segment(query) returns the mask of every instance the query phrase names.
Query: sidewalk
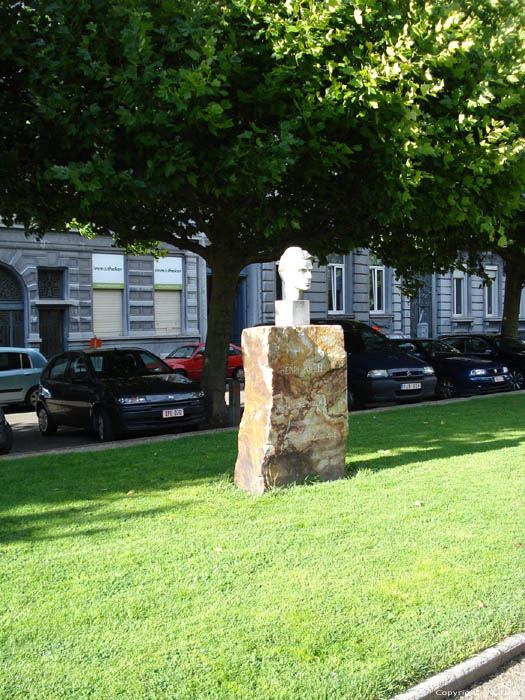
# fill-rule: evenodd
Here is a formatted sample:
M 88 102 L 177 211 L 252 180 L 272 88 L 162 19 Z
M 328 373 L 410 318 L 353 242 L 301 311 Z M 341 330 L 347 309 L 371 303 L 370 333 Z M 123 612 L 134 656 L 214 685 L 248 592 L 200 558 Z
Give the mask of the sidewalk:
M 390 700 L 437 700 L 441 698 L 459 698 L 469 700 L 523 700 L 525 696 L 525 633 L 520 633 L 504 640 L 498 644 L 455 666 L 446 670 L 402 693 Z
M 519 657 L 505 664 L 502 668 L 492 674 L 485 681 L 480 681 L 469 688 L 458 692 L 462 694 L 455 696 L 467 700 L 522 700 L 525 696 L 525 653 Z

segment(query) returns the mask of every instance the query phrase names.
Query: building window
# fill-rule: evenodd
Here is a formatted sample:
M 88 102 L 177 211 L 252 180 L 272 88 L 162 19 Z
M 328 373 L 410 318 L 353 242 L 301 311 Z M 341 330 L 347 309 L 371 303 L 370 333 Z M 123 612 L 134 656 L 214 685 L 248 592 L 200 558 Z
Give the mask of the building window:
M 494 266 L 484 268 L 490 280 L 491 281 L 485 284 L 485 317 L 493 317 L 497 315 L 498 302 L 497 301 L 497 292 L 498 286 L 497 282 L 498 278 L 498 268 Z
M 181 291 L 155 290 L 155 330 L 158 335 L 176 335 L 181 333 Z
M 382 265 L 378 264 L 372 264 L 370 267 L 370 283 L 370 313 L 385 313 L 385 300 L 386 296 L 385 291 L 386 268 Z
M 344 295 L 345 285 L 344 264 L 337 262 L 339 263 L 328 263 L 328 313 L 344 313 Z
M 120 289 L 93 289 L 93 326 L 94 334 L 98 337 L 118 336 L 122 335 L 123 321 L 123 291 Z
M 278 266 L 279 263 L 277 261 L 275 268 L 275 282 L 276 280 L 275 299 L 278 300 L 283 300 L 283 283 L 279 273 Z
M 182 327 L 182 305 L 183 273 L 183 259 L 179 256 L 168 256 L 154 261 L 154 280 L 155 330 L 157 335 L 176 335 L 181 333 Z
M 466 294 L 466 276 L 464 272 L 458 270 L 453 273 L 452 284 L 453 282 L 453 316 L 465 316 L 466 314 L 467 303 Z
M 112 254 L 93 254 L 93 328 L 95 335 L 100 337 L 117 336 L 123 335 L 123 301 L 124 279 L 124 256 Z
M 39 299 L 63 299 L 63 270 L 49 269 L 38 268 L 38 281 Z

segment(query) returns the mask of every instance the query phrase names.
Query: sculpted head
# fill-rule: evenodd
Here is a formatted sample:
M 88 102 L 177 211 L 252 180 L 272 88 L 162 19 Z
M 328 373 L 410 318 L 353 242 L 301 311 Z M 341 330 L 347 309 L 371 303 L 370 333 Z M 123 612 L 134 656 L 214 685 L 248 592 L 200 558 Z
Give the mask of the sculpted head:
M 307 251 L 297 247 L 288 247 L 280 258 L 278 268 L 279 274 L 283 282 L 283 298 L 286 300 L 299 300 L 302 292 L 309 290 L 311 285 L 313 264 L 312 257 Z

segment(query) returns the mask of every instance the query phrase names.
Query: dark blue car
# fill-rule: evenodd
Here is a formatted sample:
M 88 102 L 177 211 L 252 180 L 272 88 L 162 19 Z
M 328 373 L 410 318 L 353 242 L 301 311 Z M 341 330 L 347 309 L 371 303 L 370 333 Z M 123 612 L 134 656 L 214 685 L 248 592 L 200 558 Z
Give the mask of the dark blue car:
M 512 388 L 511 376 L 508 367 L 492 359 L 475 357 L 465 355 L 449 344 L 440 340 L 428 339 L 411 339 L 391 340 L 399 348 L 432 365 L 434 369 L 438 380 L 436 391 L 437 398 L 446 399 L 462 395 L 484 394 L 501 391 L 506 391 Z
M 331 324 L 340 325 L 343 329 L 345 349 L 347 353 L 348 408 L 356 408 L 367 404 L 416 402 L 433 397 L 436 385 L 436 378 L 433 367 L 427 362 L 409 354 L 400 348 L 396 348 L 386 336 L 362 322 L 351 320 L 335 320 L 311 322 L 317 324 Z
M 446 342 L 456 348 L 462 353 L 470 356 L 487 358 L 509 367 L 512 387 L 515 391 L 525 389 L 525 345 L 520 341 L 510 337 L 499 334 L 453 334 L 440 336 Z

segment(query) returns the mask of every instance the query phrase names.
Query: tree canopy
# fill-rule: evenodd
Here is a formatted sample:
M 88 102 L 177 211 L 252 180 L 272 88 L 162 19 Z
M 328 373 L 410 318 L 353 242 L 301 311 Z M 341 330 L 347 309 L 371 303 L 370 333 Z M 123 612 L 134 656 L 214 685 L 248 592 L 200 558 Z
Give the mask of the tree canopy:
M 224 377 L 235 286 L 240 270 L 249 263 L 276 259 L 288 245 L 299 244 L 319 256 L 370 245 L 407 275 L 415 265 L 447 264 L 461 237 L 474 252 L 484 240 L 499 241 L 508 229 L 502 225 L 519 209 L 523 182 L 521 116 L 523 82 L 518 49 L 523 12 L 517 0 L 446 1 L 348 0 L 223 0 L 33 0 L 29 3 L 7 3 L 0 8 L 3 31 L 0 59 L 1 216 L 23 222 L 27 230 L 41 234 L 73 224 L 84 231 L 110 235 L 134 252 L 155 251 L 163 241 L 201 254 L 211 267 L 213 276 L 204 382 L 210 395 L 212 422 L 224 421 Z

